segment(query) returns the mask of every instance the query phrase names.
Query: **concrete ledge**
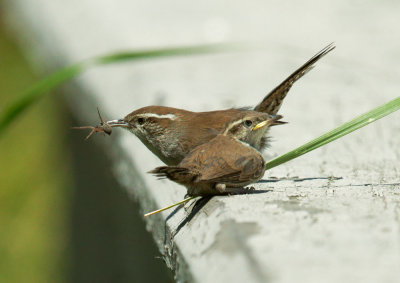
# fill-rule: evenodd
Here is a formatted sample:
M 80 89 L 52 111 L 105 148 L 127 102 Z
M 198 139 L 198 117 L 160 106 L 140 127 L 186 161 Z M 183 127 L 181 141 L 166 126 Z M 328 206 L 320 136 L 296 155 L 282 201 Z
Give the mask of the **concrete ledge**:
M 108 119 L 121 118 L 134 109 L 151 104 L 160 104 L 194 110 L 217 109 L 235 106 L 255 105 L 265 94 L 327 43 L 335 40 L 338 47 L 293 87 L 280 112 L 291 124 L 271 130 L 274 141 L 271 148 L 265 153 L 267 158 L 282 154 L 341 123 L 391 99 L 398 95 L 398 81 L 399 41 L 393 37 L 400 23 L 396 8 L 384 3 L 367 3 L 358 11 L 350 9 L 346 1 L 337 1 L 329 6 L 310 0 L 288 7 L 284 4 L 270 3 L 261 7 L 245 2 L 238 4 L 210 1 L 196 3 L 176 0 L 158 3 L 122 0 L 117 2 L 84 0 L 76 1 L 14 0 L 5 5 L 9 21 L 18 32 L 21 44 L 40 66 L 50 69 L 106 52 L 126 49 L 212 42 L 218 40 L 261 40 L 263 48 L 253 52 L 231 53 L 183 58 L 171 58 L 131 64 L 120 64 L 91 70 L 73 83 L 81 92 L 67 94 L 67 100 L 83 124 L 97 123 L 96 105 Z M 267 192 L 255 194 L 213 198 L 194 207 L 167 212 L 145 219 L 167 263 L 175 271 L 178 281 L 223 282 L 397 282 L 400 262 L 400 171 L 399 112 L 336 142 L 268 172 L 256 188 Z M 161 164 L 136 138 L 125 132 L 115 130 L 110 138 L 94 137 L 90 142 L 103 144 L 105 153 L 111 155 L 118 180 L 140 204 L 144 213 L 183 199 L 185 189 L 167 181 L 159 181 L 144 173 Z

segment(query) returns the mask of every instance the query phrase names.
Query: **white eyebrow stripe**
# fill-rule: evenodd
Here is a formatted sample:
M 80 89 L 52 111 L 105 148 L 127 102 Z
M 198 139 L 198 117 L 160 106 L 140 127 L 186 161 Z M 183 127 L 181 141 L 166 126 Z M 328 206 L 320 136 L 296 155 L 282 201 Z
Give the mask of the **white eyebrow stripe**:
M 239 120 L 238 120 L 234 122 L 228 127 L 225 129 L 224 134 L 226 134 L 235 126 L 241 123 L 246 119 L 244 118 Z
M 174 120 L 178 117 L 177 116 L 173 114 L 157 115 L 159 114 L 150 113 L 147 113 L 143 114 L 139 114 L 136 116 L 146 118 L 152 117 L 162 119 L 169 119 Z

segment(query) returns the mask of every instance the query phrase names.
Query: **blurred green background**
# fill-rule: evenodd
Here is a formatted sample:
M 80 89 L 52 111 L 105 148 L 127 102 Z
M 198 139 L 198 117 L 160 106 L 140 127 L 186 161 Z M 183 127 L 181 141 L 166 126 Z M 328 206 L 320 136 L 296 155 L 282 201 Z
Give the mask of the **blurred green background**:
M 78 124 L 65 106 L 60 95 L 53 93 L 37 103 L 15 121 L 0 138 L 0 267 L 0 282 L 171 282 L 171 275 L 163 262 L 150 234 L 145 231 L 143 221 L 136 206 L 114 180 L 106 158 L 93 142 L 84 142 L 82 132 L 78 134 L 70 131 L 70 126 Z M 0 22 L 0 110 L 19 94 L 39 79 L 34 73 L 11 37 L 6 31 L 5 24 Z
M 63 121 L 64 117 L 56 97 L 48 96 L 31 108 L 6 131 L 0 138 L 0 182 L 1 186 L 0 195 L 0 282 L 40 282 L 61 281 L 65 274 L 67 259 L 67 212 L 70 206 L 71 194 L 69 190 L 70 161 L 65 151 L 65 132 L 59 128 L 64 125 Z M 0 24 L 0 104 L 1 108 L 8 104 L 14 97 L 35 82 L 37 78 L 34 74 L 14 43 L 6 32 L 4 24 Z

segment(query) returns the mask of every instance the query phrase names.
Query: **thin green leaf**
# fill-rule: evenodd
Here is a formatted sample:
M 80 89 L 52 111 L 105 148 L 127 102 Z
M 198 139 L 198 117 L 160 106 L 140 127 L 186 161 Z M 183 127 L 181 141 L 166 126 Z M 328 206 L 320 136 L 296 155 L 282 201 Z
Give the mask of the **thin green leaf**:
M 144 217 L 147 217 L 161 212 L 167 210 L 171 208 L 185 203 L 191 200 L 197 198 L 195 197 L 189 197 L 185 199 L 176 203 L 160 209 L 144 214 Z
M 339 138 L 352 132 L 373 122 L 390 114 L 391 113 L 400 109 L 400 97 L 395 99 L 366 113 L 361 115 L 354 119 L 332 130 L 309 142 L 289 152 L 270 161 L 266 165 L 267 170 L 289 161 L 313 150 L 318 148 Z
M 27 90 L 18 98 L 0 113 L 0 135 L 8 125 L 20 114 L 29 106 L 49 91 L 57 86 L 63 82 L 74 77 L 82 72 L 82 66 L 80 64 L 67 67 L 51 75 L 39 82 L 34 85 Z
M 88 61 L 94 62 L 96 64 L 105 64 L 114 63 L 119 61 L 134 60 L 140 60 L 151 59 L 159 57 L 176 56 L 181 56 L 197 54 L 215 52 L 222 51 L 235 48 L 233 44 L 217 44 L 213 45 L 201 45 L 188 47 L 168 48 L 148 50 L 137 51 L 131 52 L 120 52 L 99 57 Z
M 62 83 L 75 77 L 93 66 L 125 61 L 140 60 L 147 60 L 160 57 L 179 56 L 216 52 L 233 48 L 233 45 L 223 44 L 218 44 L 214 45 L 203 45 L 184 47 L 168 48 L 148 50 L 143 50 L 123 52 L 92 58 L 84 61 L 64 68 L 54 73 L 40 81 L 28 89 L 8 106 L 9 107 L 4 108 L 0 114 L 0 135 L 10 123 L 29 106 L 42 97 L 51 90 L 58 86 Z

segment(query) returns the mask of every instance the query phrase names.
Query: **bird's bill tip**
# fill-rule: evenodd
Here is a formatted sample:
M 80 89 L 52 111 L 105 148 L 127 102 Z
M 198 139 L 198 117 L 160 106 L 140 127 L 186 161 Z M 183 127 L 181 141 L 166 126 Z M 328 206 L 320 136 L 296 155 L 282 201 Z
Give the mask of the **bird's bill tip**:
M 111 127 L 124 127 L 128 128 L 129 127 L 129 123 L 123 119 L 119 119 L 115 120 L 111 120 L 103 123 L 109 125 Z
M 284 116 L 278 115 L 270 115 L 268 119 L 261 122 L 255 125 L 256 126 L 252 129 L 255 131 L 260 129 L 266 126 L 269 126 L 281 124 L 285 124 L 287 122 L 278 121 Z

